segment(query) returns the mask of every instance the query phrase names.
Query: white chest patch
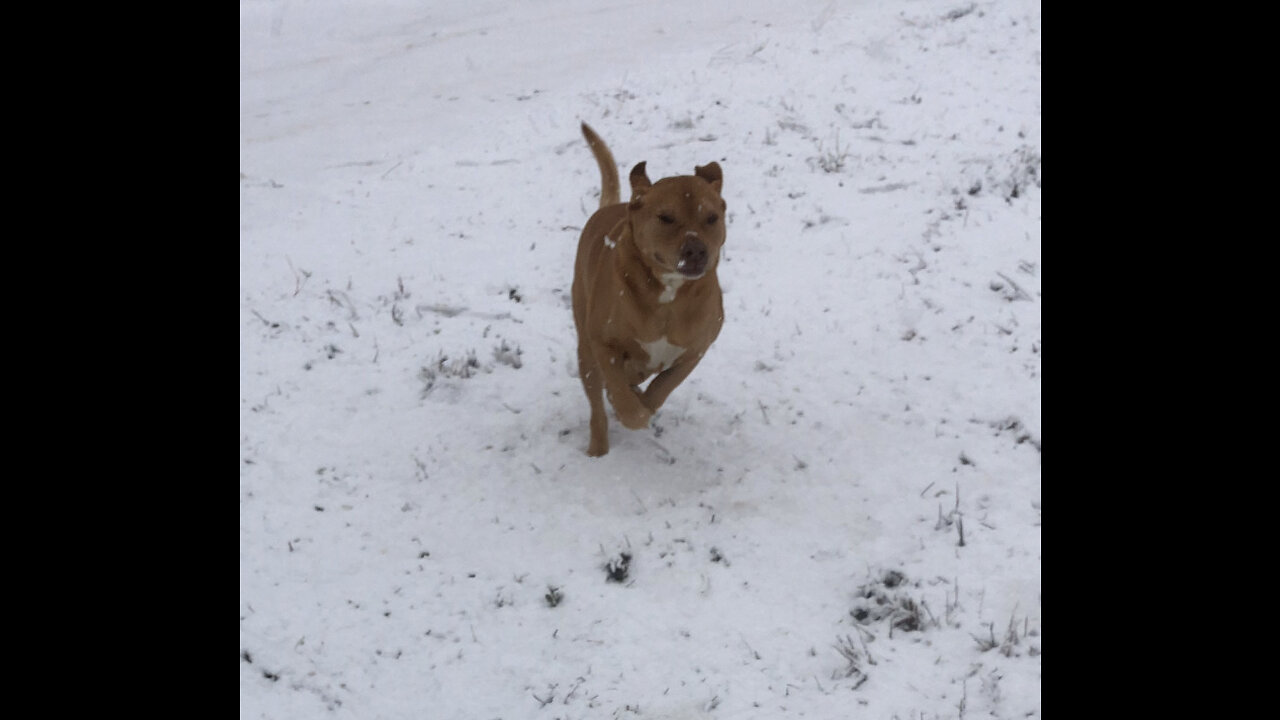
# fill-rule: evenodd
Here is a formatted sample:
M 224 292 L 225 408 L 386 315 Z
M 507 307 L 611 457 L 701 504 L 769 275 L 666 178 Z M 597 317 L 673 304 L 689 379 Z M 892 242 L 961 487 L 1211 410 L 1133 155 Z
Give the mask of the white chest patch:
M 677 359 L 683 354 L 684 348 L 670 344 L 665 336 L 655 341 L 647 343 L 639 343 L 649 357 L 648 368 L 651 372 L 660 372 L 672 366 Z
M 683 275 L 679 273 L 667 273 L 662 276 L 662 280 L 664 284 L 664 289 L 659 297 L 659 302 L 664 304 L 673 301 L 679 288 L 681 287 L 687 278 Z

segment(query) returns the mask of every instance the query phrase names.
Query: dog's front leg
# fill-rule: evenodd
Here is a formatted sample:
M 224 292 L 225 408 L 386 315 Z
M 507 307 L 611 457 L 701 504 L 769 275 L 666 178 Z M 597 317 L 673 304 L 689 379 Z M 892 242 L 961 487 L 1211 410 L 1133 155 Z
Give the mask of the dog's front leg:
M 605 345 L 599 345 L 596 349 L 596 356 L 604 381 L 605 389 L 619 419 L 626 428 L 633 429 L 642 429 L 647 428 L 653 412 L 642 400 L 635 387 L 630 384 L 625 372 L 627 356 L 624 351 Z
M 602 375 L 589 347 L 579 343 L 579 375 L 590 404 L 590 438 L 587 454 L 592 457 L 600 457 L 609 451 L 608 422 L 604 404 L 604 383 Z
M 641 399 L 644 405 L 652 412 L 659 410 L 673 390 L 688 377 L 701 358 L 700 352 L 688 360 L 682 358 L 673 366 L 655 376 L 645 390 Z

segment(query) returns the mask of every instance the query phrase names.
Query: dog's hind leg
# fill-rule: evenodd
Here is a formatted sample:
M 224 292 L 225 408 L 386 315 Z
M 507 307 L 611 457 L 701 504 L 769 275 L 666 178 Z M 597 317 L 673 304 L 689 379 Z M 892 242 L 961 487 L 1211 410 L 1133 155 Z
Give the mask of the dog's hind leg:
M 593 457 L 603 456 L 609 452 L 608 419 L 604 403 L 604 379 L 587 347 L 579 345 L 579 374 L 590 404 L 590 438 L 587 454 Z

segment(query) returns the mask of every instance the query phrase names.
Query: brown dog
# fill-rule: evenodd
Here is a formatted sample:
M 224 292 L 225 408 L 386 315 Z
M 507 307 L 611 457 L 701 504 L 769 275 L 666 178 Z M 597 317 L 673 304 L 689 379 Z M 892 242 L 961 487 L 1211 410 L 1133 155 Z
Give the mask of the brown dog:
M 695 175 L 669 177 L 652 184 L 641 161 L 630 171 L 631 200 L 620 203 L 618 173 L 613 157 L 604 142 L 584 123 L 581 131 L 592 149 L 602 176 L 601 204 L 583 228 L 576 258 L 572 297 L 579 347 L 579 373 L 591 406 L 589 456 L 601 456 L 609 451 L 608 423 L 602 395 L 606 393 L 624 427 L 643 430 L 673 390 L 687 377 L 719 334 L 723 321 L 722 297 L 716 271 L 725 236 L 725 201 L 721 198 L 722 172 L 717 162 L 695 168 Z M 657 374 L 642 392 L 639 384 Z

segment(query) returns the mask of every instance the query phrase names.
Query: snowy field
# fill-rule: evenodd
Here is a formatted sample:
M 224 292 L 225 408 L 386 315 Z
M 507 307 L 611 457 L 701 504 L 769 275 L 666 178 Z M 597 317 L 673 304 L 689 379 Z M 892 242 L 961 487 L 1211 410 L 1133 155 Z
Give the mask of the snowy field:
M 1042 717 L 1041 344 L 1041 5 L 1039 0 L 763 1 L 240 1 L 240 718 L 900 718 Z M 611 453 L 586 457 L 588 406 L 579 381 L 569 293 L 577 234 L 598 203 L 599 173 L 577 127 L 585 120 L 608 142 L 624 174 L 643 159 L 653 179 L 721 163 L 729 234 L 719 271 L 727 320 L 717 342 L 644 432 L 611 421 Z

